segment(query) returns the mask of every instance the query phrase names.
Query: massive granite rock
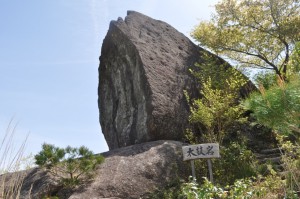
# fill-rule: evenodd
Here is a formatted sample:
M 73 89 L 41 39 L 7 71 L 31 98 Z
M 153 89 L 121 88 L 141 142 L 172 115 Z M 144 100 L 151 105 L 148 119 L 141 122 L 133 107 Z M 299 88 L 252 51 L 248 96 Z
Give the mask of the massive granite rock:
M 148 141 L 164 139 L 180 140 L 188 124 L 189 109 L 184 94 L 184 90 L 196 95 L 199 87 L 198 82 L 189 74 L 189 69 L 194 67 L 196 62 L 203 62 L 201 55 L 205 50 L 197 46 L 181 33 L 168 24 L 159 20 L 155 20 L 142 14 L 132 11 L 128 11 L 125 21 L 119 17 L 117 21 L 112 21 L 107 34 L 103 42 L 100 59 L 99 74 L 98 102 L 100 111 L 100 121 L 103 133 L 110 149 L 113 149 Z M 214 57 L 221 63 L 225 62 L 216 56 Z
M 187 178 L 190 173 L 190 165 L 182 160 L 182 143 L 175 141 L 162 141 L 149 142 L 114 150 L 104 153 L 105 159 L 104 163 L 98 166 L 95 172 L 95 177 L 92 181 L 72 189 L 65 189 L 58 184 L 58 180 L 48 173 L 38 168 L 28 170 L 17 173 L 8 174 L 0 176 L 0 188 L 3 189 L 2 185 L 9 190 L 14 190 L 10 187 L 12 180 L 19 180 L 19 184 L 21 188 L 20 192 L 16 191 L 21 195 L 10 198 L 32 199 L 49 198 L 52 196 L 57 196 L 62 199 L 68 198 L 71 199 L 100 199 L 104 198 L 125 199 L 131 199 L 146 198 L 157 189 L 161 189 L 178 178 Z
M 86 188 L 76 190 L 68 199 L 99 198 L 130 199 L 148 198 L 149 194 L 157 190 L 160 190 L 167 186 L 170 182 L 173 182 L 179 178 L 183 178 L 187 179 L 190 174 L 190 164 L 182 161 L 182 143 L 175 141 L 165 141 L 161 140 L 159 141 L 149 142 L 114 150 L 103 154 L 106 158 L 104 163 L 99 168 L 95 179 L 90 185 L 85 187 Z

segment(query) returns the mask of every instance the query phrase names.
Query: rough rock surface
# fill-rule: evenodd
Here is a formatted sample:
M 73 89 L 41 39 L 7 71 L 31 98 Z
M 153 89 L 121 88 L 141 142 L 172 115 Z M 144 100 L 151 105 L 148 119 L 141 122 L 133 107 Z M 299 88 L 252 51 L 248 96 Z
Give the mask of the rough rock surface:
M 188 106 L 184 96 L 184 90 L 197 94 L 199 86 L 193 77 L 190 76 L 189 68 L 194 67 L 195 63 L 204 62 L 201 58 L 201 52 L 206 51 L 191 42 L 188 38 L 165 22 L 153 19 L 142 14 L 132 11 L 128 11 L 125 21 L 120 18 L 116 21 L 112 21 L 107 34 L 103 42 L 100 59 L 99 74 L 99 87 L 98 92 L 99 96 L 98 101 L 100 113 L 100 121 L 103 133 L 110 149 L 112 149 L 149 141 L 166 139 L 175 140 L 181 140 L 183 134 L 188 124 Z M 224 63 L 223 60 L 215 56 L 220 63 Z
M 179 177 L 188 176 L 189 170 L 189 164 L 182 161 L 182 143 L 175 141 L 156 141 L 136 145 L 110 151 L 103 154 L 106 157 L 104 163 L 97 168 L 94 179 L 89 183 L 85 184 L 77 189 L 67 192 L 57 185 L 57 181 L 41 170 L 37 168 L 32 169 L 24 172 L 25 177 L 21 191 L 20 199 L 39 199 L 45 196 L 59 196 L 59 198 L 81 199 L 120 198 L 124 199 L 147 198 L 148 194 L 166 185 L 175 178 Z M 4 177 L 0 176 L 0 181 Z M 10 183 L 3 183 L 7 185 Z
M 43 170 L 36 167 L 36 168 L 31 169 L 18 172 L 11 173 L 5 174 L 0 176 L 0 189 L 3 190 L 3 186 L 4 184 L 4 189 L 9 191 L 13 190 L 17 187 L 22 186 L 20 193 L 20 197 L 17 197 L 19 196 L 13 194 L 9 194 L 9 198 L 32 199 L 39 199 L 45 197 L 43 196 L 48 196 L 49 193 L 55 193 L 62 188 L 58 185 L 58 181 Z M 15 192 L 15 193 L 19 193 L 19 187 Z
M 123 198 L 121 199 L 147 198 L 147 195 L 158 188 L 161 188 L 178 176 L 181 176 L 189 171 L 189 165 L 182 161 L 182 143 L 174 141 L 156 141 L 136 145 L 110 151 L 103 155 L 107 156 L 104 163 L 100 167 L 97 172 L 97 175 L 93 183 L 85 188 L 84 190 L 80 190 L 71 195 L 70 199 L 95 198 Z

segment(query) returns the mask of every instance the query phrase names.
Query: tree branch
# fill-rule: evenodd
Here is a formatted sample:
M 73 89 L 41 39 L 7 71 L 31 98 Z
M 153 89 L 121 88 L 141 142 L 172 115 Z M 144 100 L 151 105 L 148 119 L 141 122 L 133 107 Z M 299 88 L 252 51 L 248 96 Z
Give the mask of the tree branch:
M 277 75 L 281 76 L 281 73 L 276 66 L 276 65 L 271 62 L 265 57 L 259 54 L 255 54 L 240 50 L 228 47 L 223 47 L 224 50 L 226 50 L 240 53 L 245 54 L 251 56 L 257 57 L 264 61 L 266 63 L 271 66 L 271 67 L 275 72 Z

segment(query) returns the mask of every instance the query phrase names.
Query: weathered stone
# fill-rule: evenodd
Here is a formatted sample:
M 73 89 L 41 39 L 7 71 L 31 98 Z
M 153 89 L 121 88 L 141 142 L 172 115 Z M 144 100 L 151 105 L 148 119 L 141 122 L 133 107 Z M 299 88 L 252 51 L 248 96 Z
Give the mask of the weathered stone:
M 183 134 L 188 124 L 189 109 L 184 94 L 184 90 L 197 95 L 199 86 L 197 81 L 189 74 L 189 69 L 193 67 L 196 62 L 204 62 L 201 58 L 201 52 L 206 51 L 192 43 L 188 38 L 165 22 L 159 21 L 133 11 L 129 11 L 124 21 L 120 19 L 111 22 L 108 32 L 103 42 L 100 60 L 99 73 L 99 98 L 98 102 L 100 111 L 100 121 L 103 133 L 110 149 L 112 149 L 149 141 L 165 139 L 176 140 L 181 140 Z M 221 63 L 225 62 L 216 56 L 213 56 Z
M 63 187 L 58 185 L 58 180 L 44 171 L 44 170 L 36 167 L 32 169 L 11 173 L 5 174 L 0 176 L 0 182 L 1 182 L 0 186 L 1 190 L 6 190 L 8 198 L 33 199 L 39 199 L 49 195 L 51 193 L 55 193 Z M 15 192 L 9 192 L 13 190 Z
M 59 179 L 53 177 L 41 169 L 37 168 L 17 173 L 13 176 L 21 175 L 20 182 L 22 186 L 19 199 L 39 199 L 48 196 L 57 196 L 62 199 L 66 198 L 75 199 L 91 198 L 92 199 L 112 198 L 132 199 L 145 198 L 152 192 L 165 186 L 170 182 L 178 178 L 183 178 L 188 176 L 190 169 L 188 163 L 182 161 L 182 143 L 175 141 L 155 141 L 117 149 L 104 153 L 105 159 L 104 163 L 99 166 L 95 172 L 95 179 L 76 188 L 67 190 L 57 184 Z M 3 184 L 8 190 L 12 178 L 12 174 L 0 175 L 0 182 L 6 181 L 0 184 L 1 189 Z
M 155 141 L 113 150 L 105 154 L 106 158 L 104 163 L 99 168 L 94 182 L 82 190 L 80 189 L 71 195 L 69 199 L 96 198 L 122 198 L 130 199 L 147 198 L 147 195 L 158 189 L 165 187 L 169 182 L 174 181 L 177 177 L 181 177 L 188 173 L 190 165 L 182 161 L 182 143 L 174 141 Z

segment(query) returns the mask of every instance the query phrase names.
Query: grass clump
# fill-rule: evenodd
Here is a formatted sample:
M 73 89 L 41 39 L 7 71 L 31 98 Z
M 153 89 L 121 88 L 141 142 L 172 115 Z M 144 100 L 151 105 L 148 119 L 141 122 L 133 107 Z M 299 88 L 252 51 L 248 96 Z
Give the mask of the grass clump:
M 15 138 L 16 129 L 17 125 L 13 124 L 13 118 L 9 124 L 3 136 L 2 140 L 0 144 L 0 198 L 11 199 L 19 199 L 20 197 L 21 189 L 26 173 L 19 170 L 24 169 L 24 159 L 25 161 L 29 158 L 24 158 L 24 154 L 28 135 L 27 135 L 22 143 L 17 147 L 14 142 Z

